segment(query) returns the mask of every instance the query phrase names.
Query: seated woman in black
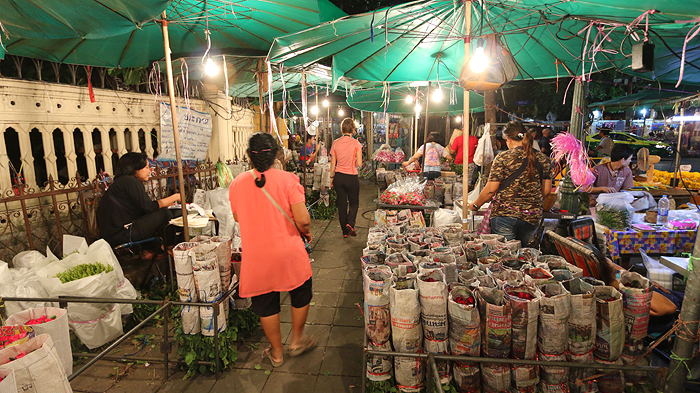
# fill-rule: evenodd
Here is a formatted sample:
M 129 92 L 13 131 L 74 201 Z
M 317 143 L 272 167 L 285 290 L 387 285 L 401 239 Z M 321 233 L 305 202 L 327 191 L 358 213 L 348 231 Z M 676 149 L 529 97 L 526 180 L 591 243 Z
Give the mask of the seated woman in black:
M 146 192 L 143 182 L 148 181 L 150 177 L 150 170 L 145 153 L 138 153 L 132 152 L 124 155 L 119 159 L 115 172 L 115 180 L 103 196 L 97 211 L 97 223 L 102 237 L 113 247 L 125 243 L 148 239 L 158 234 L 163 235 L 163 230 L 173 216 L 166 206 L 181 200 L 179 193 L 153 202 Z

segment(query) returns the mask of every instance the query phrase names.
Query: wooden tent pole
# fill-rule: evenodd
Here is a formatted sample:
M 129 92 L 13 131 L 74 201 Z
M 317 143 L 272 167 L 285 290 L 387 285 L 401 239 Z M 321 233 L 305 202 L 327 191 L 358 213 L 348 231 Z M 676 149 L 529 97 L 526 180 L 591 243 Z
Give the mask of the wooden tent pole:
M 463 157 L 463 196 L 462 200 L 463 220 L 463 230 L 468 229 L 469 197 L 468 160 L 470 147 L 469 140 L 471 122 L 470 113 L 470 103 L 469 90 L 465 88 L 463 99 Z M 472 12 L 471 7 L 471 0 L 465 0 L 465 5 L 464 58 L 466 62 L 469 57 L 470 49 L 470 37 Z

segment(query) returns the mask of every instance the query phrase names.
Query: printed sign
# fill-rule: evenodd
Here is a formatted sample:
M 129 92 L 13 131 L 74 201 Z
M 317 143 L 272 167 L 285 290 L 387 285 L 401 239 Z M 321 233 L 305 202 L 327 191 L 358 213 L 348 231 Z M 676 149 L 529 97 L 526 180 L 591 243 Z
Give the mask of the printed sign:
M 202 160 L 206 159 L 212 132 L 212 119 L 210 114 L 193 110 L 183 107 L 178 107 L 177 112 L 177 119 L 180 143 L 181 158 L 187 160 Z M 176 160 L 173 133 L 172 117 L 169 104 L 161 102 L 160 109 L 161 145 L 161 151 L 158 159 L 172 160 Z

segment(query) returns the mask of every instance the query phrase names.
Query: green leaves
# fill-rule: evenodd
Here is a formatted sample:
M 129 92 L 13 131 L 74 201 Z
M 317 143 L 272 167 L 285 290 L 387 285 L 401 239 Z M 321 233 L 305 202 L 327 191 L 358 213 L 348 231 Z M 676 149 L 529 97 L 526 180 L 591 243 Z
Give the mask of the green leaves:
M 105 265 L 99 262 L 97 262 L 90 264 L 81 264 L 67 270 L 63 272 L 57 274 L 55 277 L 60 279 L 62 283 L 66 283 L 80 279 L 86 277 L 92 276 L 98 274 L 102 272 L 109 272 L 113 271 L 113 267 L 110 265 Z
M 185 357 L 185 362 L 188 366 L 192 364 L 194 362 L 196 355 L 197 354 L 194 351 L 188 352 Z

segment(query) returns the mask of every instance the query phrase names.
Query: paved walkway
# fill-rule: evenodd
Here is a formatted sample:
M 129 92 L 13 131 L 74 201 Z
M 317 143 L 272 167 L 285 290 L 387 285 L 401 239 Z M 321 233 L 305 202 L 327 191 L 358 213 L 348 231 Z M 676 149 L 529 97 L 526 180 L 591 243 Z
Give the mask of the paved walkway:
M 162 365 L 153 364 L 147 367 L 141 363 L 127 366 L 122 363 L 101 361 L 71 382 L 75 392 L 99 392 L 120 393 L 149 392 L 168 393 L 191 392 L 199 393 L 264 392 L 357 392 L 361 391 L 363 330 L 363 315 L 356 304 L 362 304 L 362 284 L 360 272 L 360 257 L 366 242 L 368 229 L 373 223 L 373 200 L 376 196 L 376 185 L 367 181 L 361 181 L 360 206 L 356 225 L 357 237 L 343 238 L 337 219 L 328 221 L 312 220 L 312 232 L 315 237 L 312 256 L 314 294 L 305 331 L 318 337 L 318 346 L 310 352 L 297 358 L 285 357 L 285 365 L 273 370 L 269 360 L 263 359 L 262 354 L 268 342 L 262 331 L 238 345 L 239 359 L 233 369 L 214 375 L 199 374 L 187 380 L 183 380 L 184 373 L 173 366 L 169 378 L 164 382 Z M 291 338 L 291 307 L 288 294 L 282 297 L 281 326 L 285 345 Z M 117 370 L 126 376 L 118 380 L 113 377 Z M 147 356 L 158 356 L 157 346 L 151 354 L 138 353 Z M 156 333 L 154 328 L 149 328 L 149 333 Z

